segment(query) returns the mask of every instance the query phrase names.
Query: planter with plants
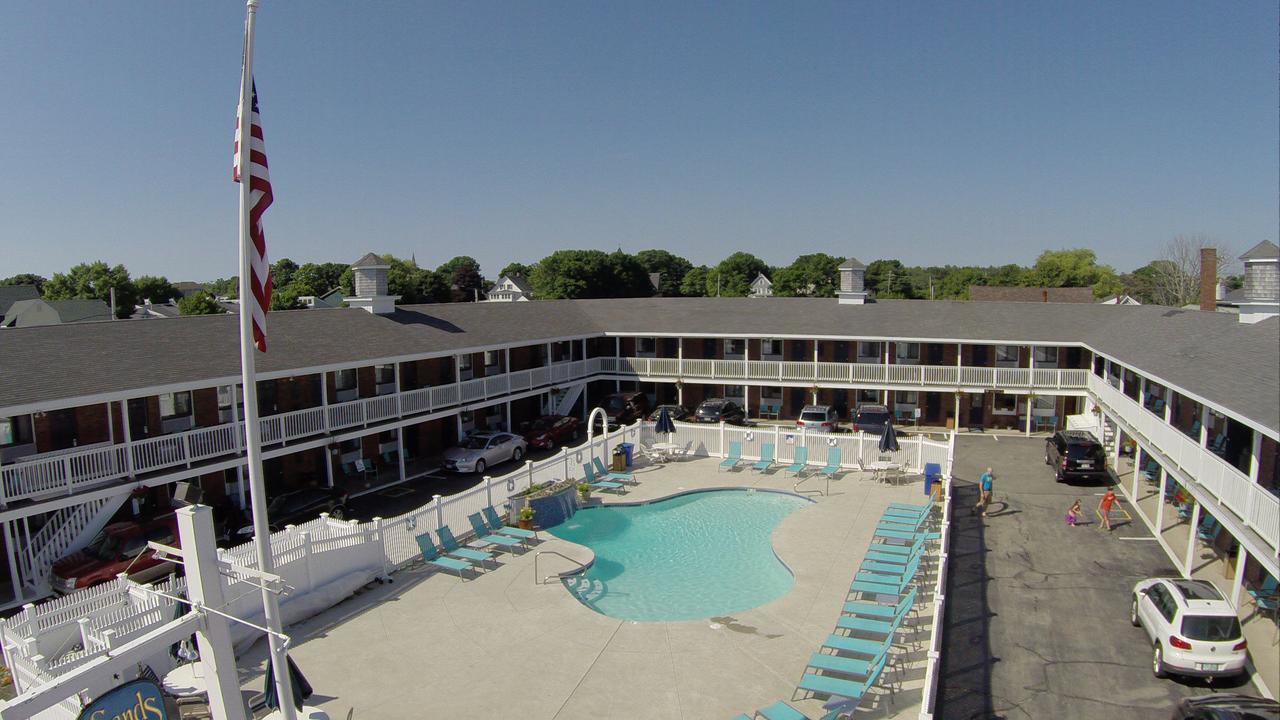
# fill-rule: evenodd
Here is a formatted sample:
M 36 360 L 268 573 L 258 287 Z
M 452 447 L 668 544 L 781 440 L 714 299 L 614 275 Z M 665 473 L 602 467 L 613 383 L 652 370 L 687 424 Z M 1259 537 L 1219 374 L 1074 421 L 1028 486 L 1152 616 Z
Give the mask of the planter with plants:
M 533 520 L 535 513 L 534 507 L 526 505 L 519 510 L 518 517 L 518 528 L 529 530 L 533 529 Z
M 580 499 L 585 502 L 590 499 L 591 491 L 591 486 L 584 482 L 577 485 L 577 489 Z

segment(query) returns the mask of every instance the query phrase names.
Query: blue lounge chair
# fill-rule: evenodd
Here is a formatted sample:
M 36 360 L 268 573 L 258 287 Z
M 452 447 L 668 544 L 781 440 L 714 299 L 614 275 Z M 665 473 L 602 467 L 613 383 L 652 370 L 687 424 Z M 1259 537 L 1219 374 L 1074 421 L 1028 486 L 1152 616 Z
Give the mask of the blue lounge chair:
M 1197 537 L 1201 540 L 1208 543 L 1214 541 L 1219 529 L 1219 525 L 1216 519 L 1210 514 L 1205 512 L 1200 524 L 1197 528 Z
M 908 510 L 923 511 L 928 510 L 932 510 L 933 506 L 932 503 L 916 504 L 898 502 L 894 502 L 889 505 L 889 509 Z M 931 463 L 930 465 L 935 465 Z
M 1268 575 L 1264 580 L 1260 588 L 1247 588 L 1248 593 L 1252 596 L 1259 611 L 1265 611 L 1275 613 L 1280 611 L 1280 591 L 1276 578 Z
M 896 522 L 900 523 L 908 521 L 913 522 L 923 519 L 927 519 L 931 517 L 932 507 L 927 507 L 920 509 L 906 509 L 890 507 L 886 509 L 882 515 L 881 521 Z
M 514 552 L 514 548 L 523 545 L 521 540 L 503 535 L 492 534 L 481 518 L 480 513 L 473 513 L 467 517 L 475 533 L 475 541 L 488 545 L 494 545 L 506 549 L 510 552 Z
M 887 619 L 842 615 L 837 621 L 836 630 L 844 630 L 872 636 L 870 639 L 887 642 L 893 638 L 905 618 L 908 609 L 899 611 Z
M 756 711 L 755 717 L 767 720 L 809 720 L 808 716 L 797 710 L 785 701 L 780 701 Z M 838 696 L 832 696 L 832 699 L 823 705 L 823 709 L 828 711 L 817 719 L 819 720 L 837 720 L 840 716 L 850 712 L 858 705 L 854 700 Z M 752 720 L 754 719 L 745 715 L 739 715 L 735 720 Z
M 774 465 L 775 447 L 774 443 L 764 443 L 762 446 L 761 459 L 752 465 L 752 469 L 756 471 L 766 471 Z
M 442 526 L 438 531 L 439 545 L 446 555 L 472 562 L 481 564 L 492 561 L 496 565 L 493 554 L 471 548 L 463 548 L 447 526 Z M 429 533 L 422 533 L 429 543 Z
M 718 467 L 718 470 L 735 468 L 738 464 L 742 462 L 741 454 L 742 450 L 742 446 L 741 442 L 729 442 L 729 450 L 726 458 L 722 460 Z
M 807 446 L 802 446 L 795 449 L 793 460 L 792 464 L 783 469 L 785 473 L 789 473 L 798 477 L 807 469 L 808 455 L 808 450 Z
M 624 483 L 598 479 L 590 463 L 582 465 L 586 482 L 590 487 L 604 491 L 612 491 L 618 493 L 626 492 Z
M 478 576 L 478 572 L 470 562 L 452 558 L 442 557 L 427 533 L 416 536 L 423 560 L 428 564 L 438 568 L 450 570 L 457 572 L 460 578 L 465 580 L 464 572 L 469 569 Z
M 846 680 L 824 675 L 805 673 L 797 688 L 812 692 L 844 697 L 858 702 L 877 681 L 887 661 L 887 653 L 878 658 L 863 681 Z
M 883 652 L 886 643 L 882 641 L 859 638 L 836 634 L 829 634 L 823 644 L 823 648 L 848 654 L 856 654 L 872 658 L 876 657 Z
M 937 532 L 914 532 L 887 528 L 882 526 L 878 526 L 874 536 L 877 539 L 887 539 L 902 540 L 914 543 L 916 541 L 920 539 L 931 540 L 936 540 L 940 538 L 941 534 Z
M 842 610 L 843 614 L 865 617 L 878 618 L 891 618 L 901 613 L 914 610 L 914 605 L 917 595 L 917 588 L 913 585 L 909 592 L 901 598 L 897 604 L 891 605 L 861 601 L 846 602 Z
M 503 523 L 500 517 L 492 506 L 486 506 L 482 511 L 484 519 L 492 531 L 505 535 L 519 539 L 527 540 L 538 538 L 535 531 L 510 526 Z
M 818 472 L 832 479 L 835 479 L 836 474 L 841 470 L 841 449 L 838 447 L 829 447 L 828 449 L 826 465 L 820 468 Z
M 611 471 L 607 469 L 600 458 L 592 458 L 592 465 L 596 472 L 596 476 L 610 482 L 619 482 L 629 484 L 635 484 L 634 475 L 630 473 Z

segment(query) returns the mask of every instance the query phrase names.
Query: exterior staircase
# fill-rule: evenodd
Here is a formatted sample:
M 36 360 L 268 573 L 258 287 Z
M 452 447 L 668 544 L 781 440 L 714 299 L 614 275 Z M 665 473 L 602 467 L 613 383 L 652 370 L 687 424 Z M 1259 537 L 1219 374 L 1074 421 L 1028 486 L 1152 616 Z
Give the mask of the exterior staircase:
M 132 488 L 122 488 L 120 492 L 105 498 L 99 498 L 57 510 L 51 515 L 43 526 L 23 543 L 23 549 L 16 553 L 21 582 L 25 594 L 32 598 L 41 597 L 50 593 L 49 581 L 52 565 L 59 559 L 84 548 L 108 523 L 129 496 Z
M 581 396 L 585 386 L 582 382 L 574 385 L 560 388 L 562 391 L 557 400 L 555 405 L 554 414 L 561 415 L 569 415 L 574 405 Z

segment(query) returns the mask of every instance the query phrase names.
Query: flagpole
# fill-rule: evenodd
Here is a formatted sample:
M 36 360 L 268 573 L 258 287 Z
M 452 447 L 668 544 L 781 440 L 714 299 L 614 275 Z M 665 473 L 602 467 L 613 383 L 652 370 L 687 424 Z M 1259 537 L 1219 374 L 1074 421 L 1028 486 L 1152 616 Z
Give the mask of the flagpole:
M 251 286 L 250 225 L 250 208 L 251 178 L 250 148 L 252 144 L 253 82 L 252 66 L 255 17 L 259 0 L 247 0 L 243 64 L 238 119 L 240 128 L 237 165 L 240 170 L 239 197 L 239 249 L 240 271 L 239 294 L 240 348 L 244 405 L 245 437 L 253 530 L 259 570 L 270 574 L 274 570 L 262 462 L 260 427 L 256 382 L 255 355 L 257 351 L 252 338 L 252 309 L 249 305 L 256 300 Z M 269 651 L 274 677 L 274 682 L 283 720 L 296 720 L 291 678 L 282 633 L 282 623 L 276 595 L 263 585 L 262 598 Z

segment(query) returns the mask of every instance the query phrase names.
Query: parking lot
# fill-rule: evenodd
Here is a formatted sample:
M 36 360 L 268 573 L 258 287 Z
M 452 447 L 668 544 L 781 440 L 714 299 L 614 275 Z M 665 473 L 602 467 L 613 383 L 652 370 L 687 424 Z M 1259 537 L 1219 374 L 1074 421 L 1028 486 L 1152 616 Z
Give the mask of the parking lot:
M 1153 678 L 1150 648 L 1143 631 L 1130 625 L 1128 615 L 1132 586 L 1143 577 L 1178 574 L 1142 521 L 1116 523 L 1111 534 L 1099 527 L 1095 511 L 1104 485 L 1057 485 L 1044 461 L 1044 439 L 962 433 L 958 439 L 955 468 L 956 494 L 944 648 L 937 716 L 944 718 L 1168 718 L 1180 697 L 1223 690 L 1257 695 L 1251 682 Z M 994 468 L 994 503 L 987 519 L 970 511 L 978 496 L 976 482 L 986 466 Z M 1085 510 L 1084 525 L 1073 528 L 1065 523 L 1065 513 L 1077 497 Z

